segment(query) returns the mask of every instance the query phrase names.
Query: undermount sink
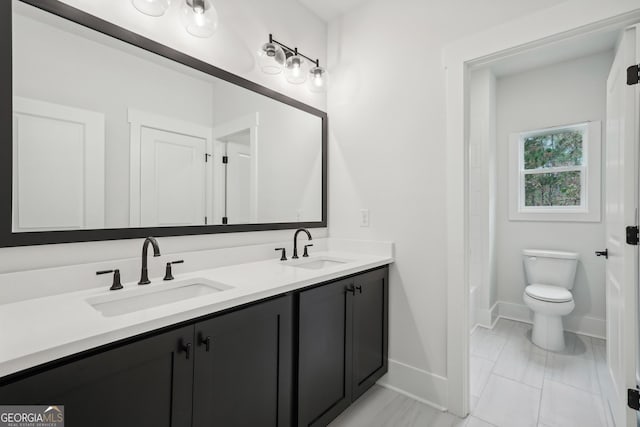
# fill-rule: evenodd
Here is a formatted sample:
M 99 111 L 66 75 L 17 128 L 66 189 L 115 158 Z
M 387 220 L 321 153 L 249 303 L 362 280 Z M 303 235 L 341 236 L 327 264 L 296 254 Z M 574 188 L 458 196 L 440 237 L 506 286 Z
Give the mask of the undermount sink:
M 288 265 L 293 267 L 314 270 L 319 270 L 336 266 L 349 262 L 345 260 L 333 258 L 319 257 L 321 258 L 315 258 L 289 261 Z
M 123 294 L 116 293 L 89 298 L 85 301 L 104 316 L 109 317 L 117 316 L 172 303 L 224 291 L 233 288 L 224 284 L 203 279 L 197 278 L 170 284 L 158 283 L 147 288 L 141 288 L 128 291 L 111 291 L 115 292 L 123 292 Z

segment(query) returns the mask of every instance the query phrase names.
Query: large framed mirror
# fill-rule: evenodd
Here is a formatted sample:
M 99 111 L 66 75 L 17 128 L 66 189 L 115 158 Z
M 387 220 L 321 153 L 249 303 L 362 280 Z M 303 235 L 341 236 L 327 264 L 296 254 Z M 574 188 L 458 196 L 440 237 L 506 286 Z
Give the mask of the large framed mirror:
M 3 201 L 0 210 L 0 247 L 159 236 L 172 236 L 327 226 L 327 117 L 326 113 L 124 29 L 55 0 L 12 0 L 0 3 L 0 78 L 0 131 L 4 138 L 0 148 L 0 192 Z

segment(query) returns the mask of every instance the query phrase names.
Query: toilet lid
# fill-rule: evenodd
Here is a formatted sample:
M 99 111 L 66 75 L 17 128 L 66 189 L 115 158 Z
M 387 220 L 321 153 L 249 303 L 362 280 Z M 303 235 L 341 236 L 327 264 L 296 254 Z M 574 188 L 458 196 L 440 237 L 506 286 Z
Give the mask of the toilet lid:
M 570 291 L 565 288 L 556 286 L 537 284 L 533 284 L 525 287 L 525 293 L 531 297 L 542 301 L 553 302 L 567 302 L 572 300 L 572 295 Z

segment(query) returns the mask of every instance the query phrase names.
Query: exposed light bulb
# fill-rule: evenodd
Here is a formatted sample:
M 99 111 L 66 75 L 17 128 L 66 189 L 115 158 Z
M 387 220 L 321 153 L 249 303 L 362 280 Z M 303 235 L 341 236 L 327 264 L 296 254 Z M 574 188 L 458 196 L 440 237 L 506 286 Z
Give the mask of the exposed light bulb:
M 286 78 L 288 82 L 295 84 L 301 84 L 305 82 L 307 78 L 308 69 L 308 65 L 306 61 L 299 55 L 295 54 L 287 59 L 286 66 Z
M 182 8 L 182 21 L 185 28 L 189 33 L 195 36 L 204 38 L 209 37 L 216 31 L 218 24 L 218 16 L 216 11 L 212 4 L 211 0 L 186 0 Z
M 308 88 L 311 92 L 318 93 L 326 91 L 328 76 L 328 74 L 325 68 L 319 66 L 315 66 L 309 71 L 310 77 L 307 84 Z
M 269 42 L 264 44 L 258 53 L 259 61 L 259 66 L 264 73 L 274 75 L 282 72 L 286 59 L 286 55 L 281 47 L 273 43 Z
M 205 25 L 205 21 L 204 12 L 203 10 L 197 11 L 199 10 L 194 10 L 195 17 L 194 17 L 196 25 L 197 25 L 200 27 L 204 26 Z

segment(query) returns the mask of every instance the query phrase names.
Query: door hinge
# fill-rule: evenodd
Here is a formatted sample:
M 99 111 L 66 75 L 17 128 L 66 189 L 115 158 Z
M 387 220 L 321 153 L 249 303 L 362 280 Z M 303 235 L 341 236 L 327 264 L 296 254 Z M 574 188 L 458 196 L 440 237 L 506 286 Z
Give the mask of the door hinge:
M 640 82 L 640 63 L 639 65 L 635 65 L 628 68 L 627 71 L 627 85 L 631 86 L 636 85 Z
M 224 164 L 228 164 L 228 155 L 227 157 L 226 155 L 222 157 L 222 163 Z
M 228 224 L 228 219 L 226 216 L 222 218 L 222 224 L 224 225 Z
M 207 225 L 208 225 L 208 218 L 206 215 L 204 219 L 204 224 Z
M 638 411 L 640 410 L 640 390 L 636 389 L 628 389 L 628 398 L 627 403 L 630 408 L 635 410 Z
M 630 245 L 638 245 L 639 243 L 640 238 L 639 233 L 639 227 L 637 226 L 630 226 L 626 227 L 626 243 Z
M 204 154 L 205 160 L 205 162 L 208 162 L 209 157 L 213 156 L 212 155 L 207 153 Z

